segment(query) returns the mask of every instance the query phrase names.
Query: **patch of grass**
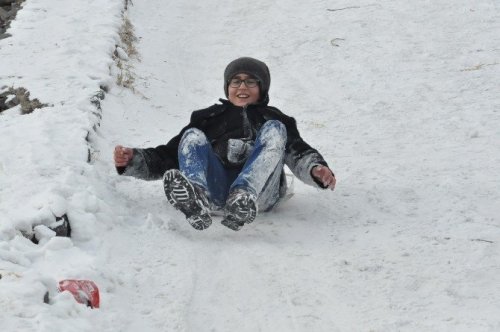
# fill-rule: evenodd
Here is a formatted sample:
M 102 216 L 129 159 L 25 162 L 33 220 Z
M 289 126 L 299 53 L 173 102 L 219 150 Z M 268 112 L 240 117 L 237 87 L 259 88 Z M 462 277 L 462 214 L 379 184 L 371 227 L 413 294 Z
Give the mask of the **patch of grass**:
M 22 114 L 27 114 L 31 113 L 36 109 L 42 108 L 48 106 L 48 104 L 41 103 L 37 98 L 30 99 L 30 92 L 25 88 L 21 87 L 17 88 L 11 87 L 7 89 L 7 90 L 0 94 L 0 112 L 11 108 L 20 105 Z M 2 90 L 6 89 L 4 87 Z
M 128 18 L 124 16 L 124 20 L 119 32 L 120 39 L 124 48 L 126 52 L 129 57 L 138 57 L 138 53 L 136 47 L 135 49 L 135 44 L 138 40 L 134 33 L 134 28 L 132 24 Z
M 460 70 L 463 72 L 469 71 L 473 71 L 483 69 L 483 67 L 490 66 L 494 66 L 500 64 L 496 62 L 494 63 L 490 63 L 484 64 L 482 63 L 472 67 L 467 68 Z
M 0 1 L 2 5 L 1 10 L 2 8 L 3 15 L 0 15 L 0 39 L 10 37 L 10 34 L 5 32 L 9 29 L 11 21 L 15 20 L 17 13 L 22 7 L 22 5 L 26 0 L 16 0 L 11 2 L 10 3 L 10 8 L 8 7 L 9 3 L 4 1 L 4 2 Z M 6 13 L 6 17 L 4 16 Z
M 134 33 L 134 27 L 128 18 L 124 16 L 122 25 L 118 33 L 120 38 L 120 45 L 116 45 L 116 47 L 113 56 L 118 72 L 116 79 L 116 84 L 123 87 L 130 89 L 135 92 L 135 75 L 132 64 L 130 64 L 130 59 L 135 59 L 139 60 L 139 55 L 135 45 L 138 40 Z

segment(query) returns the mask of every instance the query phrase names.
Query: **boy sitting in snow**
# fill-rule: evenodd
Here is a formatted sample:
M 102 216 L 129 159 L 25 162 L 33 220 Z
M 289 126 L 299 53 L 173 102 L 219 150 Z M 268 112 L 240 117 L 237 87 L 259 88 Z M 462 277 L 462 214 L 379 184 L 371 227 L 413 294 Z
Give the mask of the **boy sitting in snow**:
M 115 165 L 119 174 L 150 180 L 163 178 L 165 193 L 170 204 L 185 214 L 188 221 L 195 229 L 204 230 L 212 224 L 210 210 L 223 209 L 224 215 L 222 224 L 237 232 L 245 223 L 250 223 L 255 219 L 258 210 L 270 211 L 286 193 L 287 185 L 283 167 L 285 163 L 299 179 L 308 184 L 334 190 L 336 179 L 321 154 L 306 143 L 299 134 L 295 119 L 268 105 L 269 99 L 270 73 L 266 64 L 256 59 L 244 57 L 230 62 L 224 73 L 224 90 L 228 100 L 220 99 L 221 103 L 192 113 L 190 123 L 166 144 L 153 148 L 141 149 L 116 146 L 114 152 Z

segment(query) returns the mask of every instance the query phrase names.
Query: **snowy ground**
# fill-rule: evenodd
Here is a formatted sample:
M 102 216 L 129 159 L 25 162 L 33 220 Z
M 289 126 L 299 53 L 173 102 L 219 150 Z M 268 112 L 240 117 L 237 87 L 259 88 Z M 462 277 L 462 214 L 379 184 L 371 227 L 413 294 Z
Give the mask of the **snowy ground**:
M 26 87 L 33 97 L 52 106 L 21 116 L 17 107 L 0 114 L 0 331 L 500 331 L 500 16 L 500 3 L 486 0 L 422 1 L 267 1 L 239 2 L 220 0 L 166 2 L 161 0 L 135 1 L 125 14 L 135 26 L 140 60 L 130 59 L 136 78 L 133 91 L 115 85 L 118 69 L 112 58 L 123 17 L 124 1 L 27 0 L 10 29 L 12 37 L 0 41 L 0 87 Z M 248 55 L 262 59 L 271 67 L 271 104 L 296 118 L 303 137 L 322 152 L 336 173 L 338 184 L 335 192 L 326 192 L 295 182 L 295 195 L 276 211 L 262 215 L 252 224 L 235 233 L 217 223 L 203 233 L 194 230 L 166 203 L 160 182 L 148 182 L 117 176 L 110 156 L 115 143 L 143 148 L 164 143 L 186 124 L 191 111 L 211 105 L 223 96 L 222 74 L 226 64 L 234 58 Z M 55 292 L 56 281 L 69 278 L 93 279 L 101 289 L 101 308 L 92 310 L 74 302 L 70 294 Z M 65 212 L 74 226 L 72 239 L 44 237 L 38 247 L 20 235 L 20 231 L 30 231 L 33 225 L 48 225 Z M 90 101 L 102 85 L 111 88 L 101 104 L 102 115 Z M 43 304 L 43 295 L 50 290 L 51 304 Z

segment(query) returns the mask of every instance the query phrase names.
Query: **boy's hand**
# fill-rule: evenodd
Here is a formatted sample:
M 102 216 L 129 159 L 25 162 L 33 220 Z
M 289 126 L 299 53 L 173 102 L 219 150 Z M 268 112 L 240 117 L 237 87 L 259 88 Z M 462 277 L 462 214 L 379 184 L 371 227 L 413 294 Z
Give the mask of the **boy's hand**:
M 122 145 L 117 145 L 114 150 L 114 155 L 113 153 L 115 165 L 117 167 L 124 167 L 128 165 L 133 156 L 133 149 L 121 146 Z
M 334 190 L 336 184 L 336 180 L 334 175 L 332 171 L 327 167 L 325 166 L 320 165 L 313 167 L 313 168 L 311 172 L 314 178 L 315 178 L 319 181 L 326 187 L 332 190 Z

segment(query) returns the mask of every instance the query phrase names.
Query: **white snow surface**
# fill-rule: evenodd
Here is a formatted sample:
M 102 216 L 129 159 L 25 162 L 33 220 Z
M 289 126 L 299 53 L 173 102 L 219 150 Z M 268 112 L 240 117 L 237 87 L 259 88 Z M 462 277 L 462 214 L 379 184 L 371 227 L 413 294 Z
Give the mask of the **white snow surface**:
M 255 0 L 250 2 L 222 0 L 148 1 L 134 0 L 125 12 L 123 0 L 27 0 L 9 30 L 13 37 L 0 40 L 0 87 L 23 87 L 48 107 L 21 116 L 19 107 L 0 113 L 0 331 L 500 331 L 500 2 L 492 0 L 336 1 Z M 224 96 L 222 79 L 225 65 L 239 56 L 253 56 L 266 62 L 271 69 L 271 104 L 297 119 L 302 136 L 323 154 L 339 179 L 335 192 L 319 190 L 295 181 L 295 196 L 273 212 L 259 215 L 254 223 L 235 233 L 216 222 L 206 231 L 196 231 L 166 201 L 160 181 L 147 182 L 117 175 L 112 162 L 113 145 L 148 147 L 164 144 L 188 122 L 191 111 L 209 106 Z M 68 292 L 56 293 L 57 281 L 72 278 L 94 280 L 100 289 L 101 307 L 93 310 L 76 302 Z M 126 16 L 134 24 L 139 57 L 127 57 L 117 33 Z M 117 67 L 112 57 L 117 44 L 119 57 L 131 66 L 136 78 L 133 91 L 116 85 Z M 71 238 L 54 237 L 47 227 L 66 212 L 74 230 Z M 109 88 L 100 110 L 90 101 L 102 85 Z M 20 234 L 35 228 L 43 240 L 37 246 Z M 45 292 L 50 291 L 50 304 L 42 303 Z

